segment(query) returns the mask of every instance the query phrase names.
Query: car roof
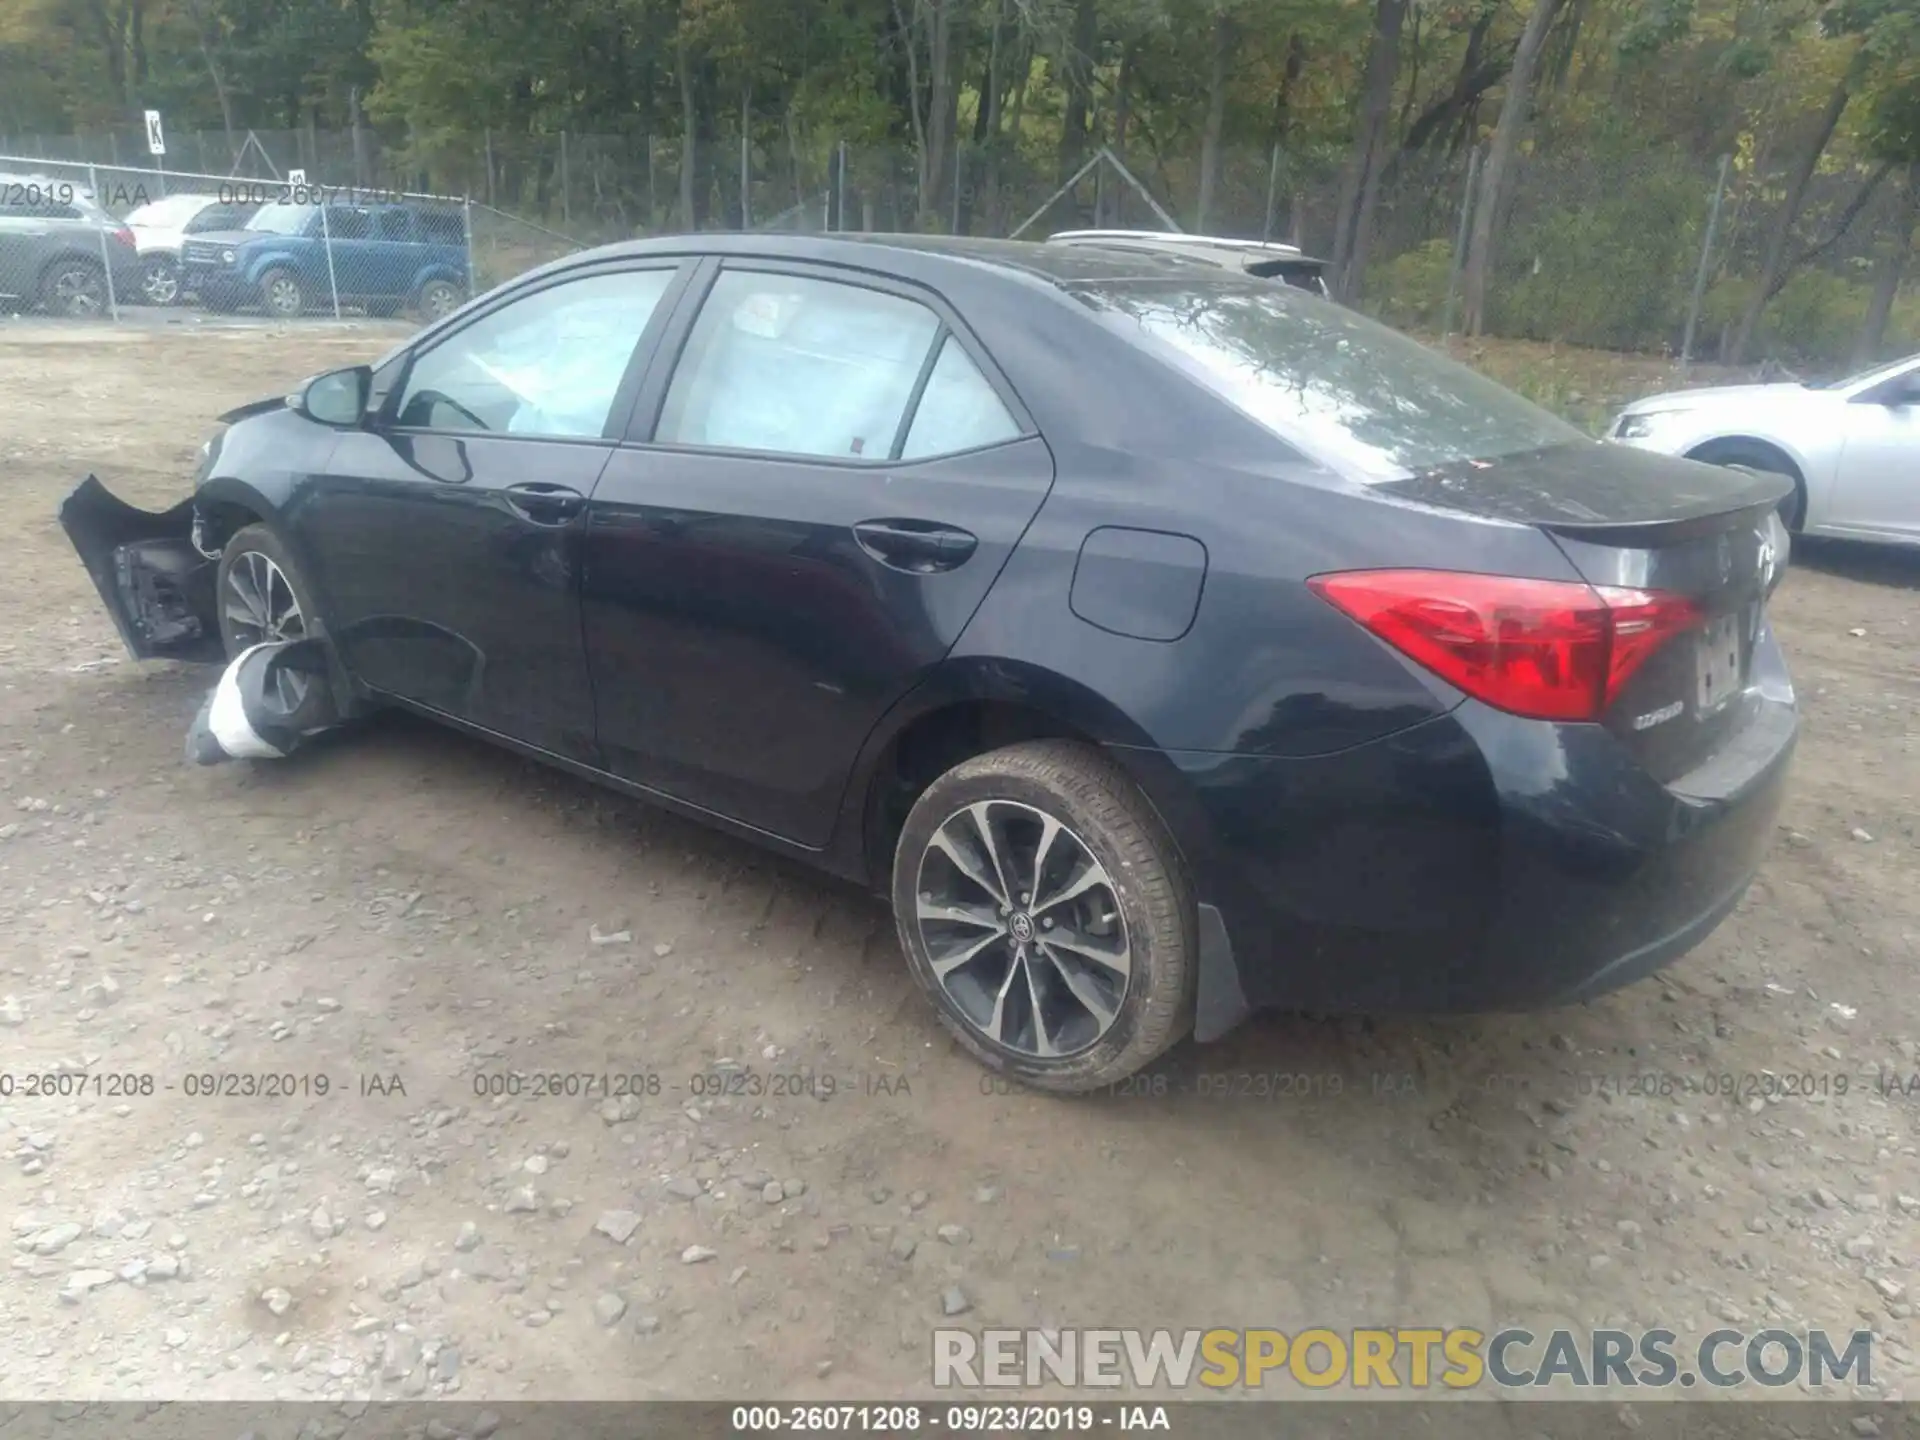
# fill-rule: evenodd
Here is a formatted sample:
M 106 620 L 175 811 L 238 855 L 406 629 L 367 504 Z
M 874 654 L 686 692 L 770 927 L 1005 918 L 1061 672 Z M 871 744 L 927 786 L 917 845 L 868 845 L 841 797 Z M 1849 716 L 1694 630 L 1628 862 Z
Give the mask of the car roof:
M 1217 265 L 1180 253 L 1055 246 L 1036 241 L 898 233 L 699 232 L 664 235 L 620 242 L 568 256 L 540 268 L 544 271 L 565 269 L 584 261 L 687 253 L 836 263 L 914 275 L 952 265 L 972 271 L 988 270 L 1057 288 L 1124 280 L 1228 280 Z

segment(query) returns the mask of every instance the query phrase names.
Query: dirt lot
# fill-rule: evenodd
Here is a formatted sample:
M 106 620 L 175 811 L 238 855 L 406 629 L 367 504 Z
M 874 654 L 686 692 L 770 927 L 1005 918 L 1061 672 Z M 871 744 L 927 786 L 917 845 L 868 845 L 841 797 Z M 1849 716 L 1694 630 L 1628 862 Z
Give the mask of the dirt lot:
M 1520 1018 L 1373 1022 L 1266 1017 L 1213 1048 L 1180 1047 L 1137 1095 L 1071 1102 L 995 1092 L 939 1032 L 907 978 L 882 908 L 747 847 L 451 734 L 397 719 L 285 763 L 189 768 L 180 745 L 211 672 L 129 662 L 52 514 L 85 471 L 155 506 L 184 495 L 194 452 L 218 410 L 389 344 L 383 328 L 60 331 L 14 323 L 0 331 L 0 1072 L 133 1077 L 133 1095 L 0 1099 L 0 1212 L 15 1242 L 0 1282 L 0 1397 L 875 1397 L 925 1389 L 931 1327 L 952 1307 L 965 1325 L 1666 1325 L 1691 1338 L 1722 1325 L 1876 1329 L 1878 1394 L 1897 1394 L 1914 1359 L 1909 1267 L 1920 1252 L 1915 1106 L 1868 1077 L 1920 1071 L 1915 810 L 1920 562 L 1808 546 L 1776 607 L 1807 709 L 1795 788 L 1770 863 L 1734 919 L 1671 973 L 1580 1009 Z M 662 1093 L 642 1104 L 475 1093 L 510 1071 L 658 1075 Z M 190 1093 L 193 1075 L 243 1071 L 329 1077 L 327 1096 L 210 1098 Z M 837 1079 L 832 1099 L 701 1094 L 722 1065 Z M 1690 1091 L 1761 1074 L 1804 1077 L 1815 1095 L 1726 1098 Z M 1676 1076 L 1678 1094 L 1625 1093 L 1644 1074 Z

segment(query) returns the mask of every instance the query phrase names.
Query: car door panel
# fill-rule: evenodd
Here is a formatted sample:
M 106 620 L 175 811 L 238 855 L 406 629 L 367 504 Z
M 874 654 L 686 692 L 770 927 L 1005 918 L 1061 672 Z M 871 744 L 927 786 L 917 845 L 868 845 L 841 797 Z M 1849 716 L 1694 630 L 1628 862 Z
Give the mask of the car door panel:
M 1884 404 L 1860 400 L 1846 406 L 1845 437 L 1823 529 L 1909 540 L 1920 539 L 1920 404 Z
M 579 587 L 587 501 L 613 450 L 682 277 L 672 261 L 599 267 L 551 278 L 506 296 L 381 379 L 384 397 L 378 422 L 342 434 L 323 481 L 288 519 L 315 565 L 331 628 L 347 669 L 366 686 L 582 763 L 597 764 L 592 695 L 581 637 Z M 579 330 L 582 315 L 597 329 Z
M 333 637 L 348 670 L 368 686 L 590 764 L 593 758 L 591 692 L 578 639 L 578 579 L 582 536 L 577 518 L 548 523 L 516 506 L 508 490 L 532 478 L 589 494 L 610 453 L 611 445 L 508 437 L 355 432 L 344 435 L 333 453 L 323 499 L 294 513 L 297 540 L 317 559 Z
M 884 711 L 948 652 L 1006 561 L 1052 482 L 1053 461 L 1042 440 L 1030 437 L 990 450 L 887 468 L 821 465 L 748 456 L 624 448 L 611 459 L 589 506 L 583 618 L 596 695 L 601 748 L 608 768 L 622 777 L 802 844 L 822 845 L 857 750 Z M 864 548 L 854 528 L 874 520 L 955 529 L 972 537 L 970 552 L 952 568 L 915 573 Z
M 911 461 L 863 460 L 648 443 L 680 370 L 689 365 L 689 337 L 726 270 L 708 261 L 664 340 L 635 412 L 635 440 L 612 456 L 589 505 L 582 619 L 596 697 L 599 743 L 609 770 L 627 780 L 805 846 L 824 844 L 853 759 L 881 714 L 949 651 L 1038 508 L 1053 480 L 1052 456 L 984 356 L 968 348 L 979 384 L 995 386 L 1005 428 L 980 431 L 991 443 L 970 451 Z M 736 382 L 777 384 L 768 409 L 794 411 L 793 394 L 809 394 L 806 375 L 760 360 L 731 372 Z M 710 408 L 740 435 L 765 431 L 749 394 Z M 911 397 L 898 425 L 874 423 L 876 456 L 901 447 L 916 414 Z M 941 328 L 921 366 L 915 396 L 926 393 L 936 357 L 966 343 Z M 934 296 L 906 296 L 936 311 L 943 328 L 956 323 Z M 829 401 L 848 414 L 865 414 L 858 394 Z M 796 265 L 787 273 L 840 280 L 845 275 Z

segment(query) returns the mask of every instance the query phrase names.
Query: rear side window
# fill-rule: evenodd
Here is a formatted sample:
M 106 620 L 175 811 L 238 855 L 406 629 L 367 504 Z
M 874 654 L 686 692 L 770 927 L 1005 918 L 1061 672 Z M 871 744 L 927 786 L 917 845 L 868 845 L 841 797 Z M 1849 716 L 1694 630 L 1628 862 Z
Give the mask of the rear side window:
M 380 211 L 376 220 L 379 239 L 391 241 L 413 241 L 417 239 L 411 214 L 402 210 Z
M 1448 464 L 1496 458 L 1586 440 L 1582 432 L 1502 386 L 1379 323 L 1289 286 L 1225 276 L 1211 282 L 1153 281 L 1083 284 L 1074 292 L 1124 334 L 1143 342 L 1171 363 L 1319 462 L 1373 483 L 1400 479 Z
M 670 385 L 655 435 L 657 442 L 825 458 L 885 460 L 888 456 L 941 323 L 929 308 L 902 297 L 840 282 L 781 274 L 728 270 L 718 277 L 701 310 Z
M 349 240 L 370 238 L 372 232 L 372 223 L 370 214 L 363 210 L 345 207 L 328 207 L 326 213 L 328 237 L 335 240 Z
M 1020 432 L 1018 424 L 957 339 L 947 335 L 915 412 L 901 454 L 902 459 L 922 458 L 984 447 L 1016 438 Z

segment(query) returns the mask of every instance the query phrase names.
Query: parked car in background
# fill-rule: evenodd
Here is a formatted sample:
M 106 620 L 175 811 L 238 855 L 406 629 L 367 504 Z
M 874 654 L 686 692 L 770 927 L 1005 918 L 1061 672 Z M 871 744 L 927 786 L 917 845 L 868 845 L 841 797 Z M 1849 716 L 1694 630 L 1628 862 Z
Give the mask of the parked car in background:
M 1086 1092 L 1124 1079 L 1188 1031 L 1212 1040 L 1260 1006 L 1316 1010 L 1470 1009 L 1577 1001 L 1640 977 L 1699 943 L 1739 901 L 1772 835 L 1799 720 L 1767 604 L 1780 575 L 1782 480 L 1607 446 L 1478 374 L 1354 312 L 1291 287 L 1178 258 L 1009 241 L 759 234 L 665 237 L 577 254 L 521 276 L 383 356 L 240 408 L 202 450 L 196 492 L 165 513 L 137 511 L 88 478 L 60 516 L 135 655 L 223 661 L 262 643 L 317 638 L 307 684 L 286 689 L 287 730 L 368 704 L 405 706 L 889 893 L 906 966 L 960 1044 L 987 1065 L 1044 1089 Z
M 330 311 L 334 300 L 384 317 L 411 306 L 427 319 L 439 318 L 464 300 L 469 290 L 464 225 L 459 211 L 404 203 L 357 205 L 282 202 L 264 205 L 238 229 L 190 236 L 182 248 L 181 284 L 211 310 L 228 311 L 253 305 L 280 319 Z
M 133 232 L 140 259 L 140 296 L 148 303 L 160 306 L 176 304 L 181 294 L 179 267 L 185 237 L 196 234 L 229 231 L 242 227 L 256 209 L 255 205 L 224 201 L 214 194 L 178 193 L 140 205 L 126 215 L 124 224 Z
M 1289 244 L 1167 232 L 1102 229 L 1062 231 L 1050 236 L 1046 243 L 1098 248 L 1118 252 L 1144 252 L 1183 257 L 1262 278 L 1274 278 L 1324 297 L 1330 293 L 1325 277 L 1326 261 L 1309 256 Z
M 21 308 L 37 306 L 54 315 L 83 318 L 106 314 L 112 301 L 131 302 L 138 293 L 139 264 L 134 233 L 88 196 L 83 185 L 42 175 L 0 173 L 0 300 Z
M 1793 480 L 1793 492 L 1781 505 L 1790 529 L 1808 534 L 1920 545 L 1920 355 L 1912 355 L 1826 384 L 1771 383 L 1677 391 L 1652 396 L 1628 406 L 1610 427 L 1609 438 L 1640 449 L 1781 474 Z

